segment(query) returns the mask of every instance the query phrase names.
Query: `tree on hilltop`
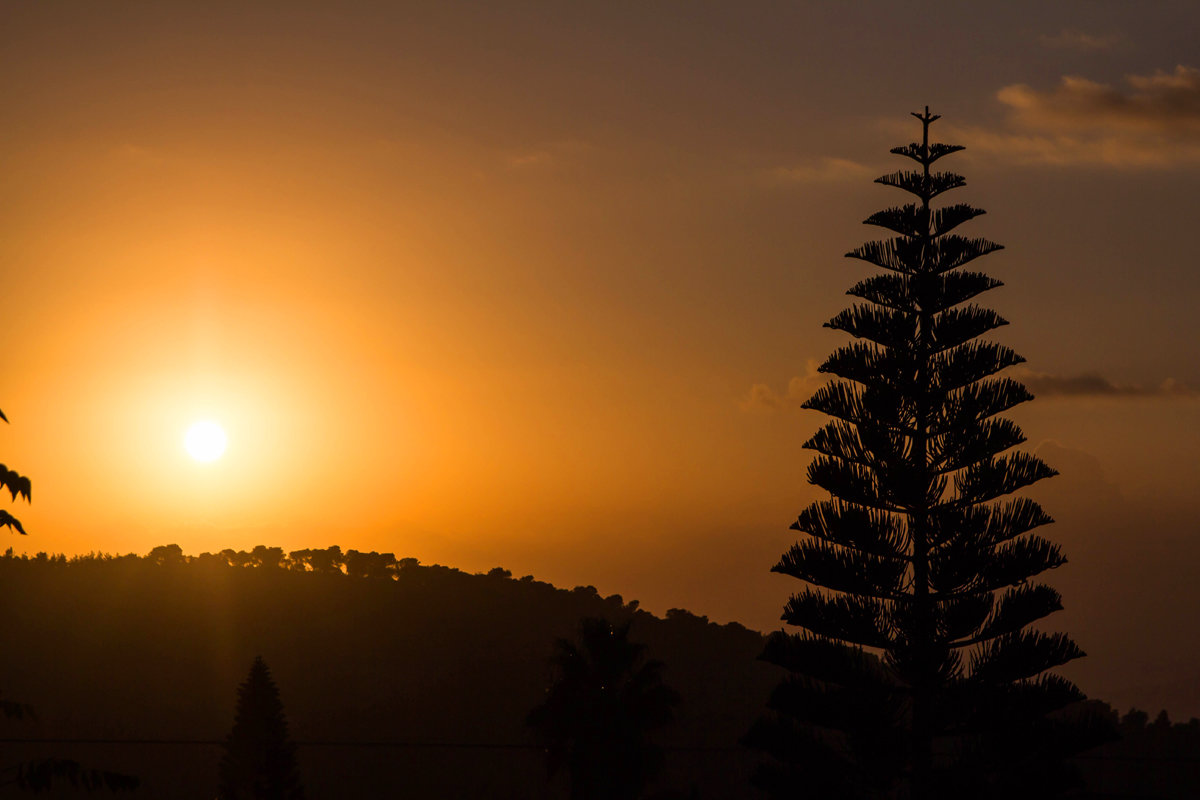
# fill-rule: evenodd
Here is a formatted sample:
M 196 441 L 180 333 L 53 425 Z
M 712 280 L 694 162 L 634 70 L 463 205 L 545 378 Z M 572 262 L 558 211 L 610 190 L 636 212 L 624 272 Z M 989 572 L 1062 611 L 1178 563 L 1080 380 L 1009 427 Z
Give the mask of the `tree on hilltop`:
M 923 140 L 891 150 L 918 165 L 876 179 L 916 199 L 874 214 L 864 222 L 893 231 L 894 237 L 867 243 L 846 255 L 883 269 L 847 291 L 859 301 L 825 324 L 857 340 L 835 350 L 819 369 L 836 377 L 804 404 L 833 418 L 803 445 L 816 452 L 807 480 L 830 494 L 805 508 L 791 528 L 805 534 L 772 569 L 807 584 L 786 603 L 782 619 L 801 632 L 772 634 L 762 657 L 790 671 L 769 701 L 770 712 L 746 738 L 775 758 L 758 773 L 758 783 L 778 797 L 803 796 L 849 798 L 1049 797 L 1072 782 L 1061 758 L 1097 742 L 1093 736 L 1046 715 L 1084 698 L 1074 684 L 1048 671 L 1084 654 L 1067 635 L 1031 630 L 1029 626 L 1063 607 L 1058 592 L 1032 578 L 1066 562 L 1057 544 L 1030 532 L 1052 521 L 1035 501 L 1009 495 L 1056 472 L 1032 454 L 1010 450 L 1026 440 L 1016 424 L 998 415 L 1033 397 L 1019 382 L 996 374 L 1024 360 L 1010 348 L 977 338 L 1007 322 L 972 300 L 1001 282 L 966 266 L 1002 246 L 952 232 L 984 211 L 962 203 L 933 207 L 933 199 L 966 183 L 960 174 L 931 171 L 933 163 L 963 147 L 929 142 L 932 113 L 918 114 Z

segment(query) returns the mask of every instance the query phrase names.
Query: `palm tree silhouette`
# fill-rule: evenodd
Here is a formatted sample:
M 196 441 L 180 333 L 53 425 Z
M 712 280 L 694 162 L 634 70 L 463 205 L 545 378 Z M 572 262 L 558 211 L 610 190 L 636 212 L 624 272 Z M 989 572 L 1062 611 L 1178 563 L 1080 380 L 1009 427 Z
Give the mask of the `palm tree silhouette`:
M 555 678 L 547 690 L 545 701 L 531 712 L 527 721 L 547 747 L 548 770 L 552 776 L 565 766 L 569 774 L 572 800 L 630 800 L 637 797 L 644 785 L 655 775 L 661 764 L 661 750 L 650 743 L 647 734 L 669 722 L 680 697 L 661 680 L 662 662 L 645 659 L 645 645 L 629 641 L 630 620 L 616 625 L 600 617 L 581 620 L 578 643 L 558 638 L 551 663 Z

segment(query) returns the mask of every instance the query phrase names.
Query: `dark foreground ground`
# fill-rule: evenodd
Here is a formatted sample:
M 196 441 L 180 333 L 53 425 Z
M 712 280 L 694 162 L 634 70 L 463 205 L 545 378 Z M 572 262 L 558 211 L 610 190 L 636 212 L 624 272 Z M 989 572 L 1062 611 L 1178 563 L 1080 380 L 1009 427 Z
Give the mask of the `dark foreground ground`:
M 550 674 L 548 660 L 555 637 L 572 637 L 582 616 L 634 617 L 631 638 L 646 643 L 650 657 L 664 661 L 664 680 L 683 697 L 674 721 L 657 738 L 666 748 L 664 770 L 650 792 L 712 800 L 759 799 L 748 780 L 760 756 L 737 745 L 781 675 L 755 658 L 763 647 L 760 633 L 675 610 L 661 620 L 614 596 L 602 598 L 590 586 L 566 590 L 497 570 L 482 576 L 405 561 L 382 570 L 380 561 L 318 551 L 303 557 L 303 569 L 285 569 L 238 554 L 193 560 L 121 558 L 74 561 L 0 558 L 0 642 L 0 697 L 33 705 L 37 719 L 0 721 L 0 768 L 38 755 L 65 757 L 141 777 L 137 797 L 212 800 L 223 740 L 232 726 L 237 687 L 257 654 L 266 659 L 280 690 L 309 800 L 393 797 L 548 800 L 567 797 L 566 780 L 547 778 L 544 757 L 525 725 L 526 714 L 542 700 Z M 1200 799 L 1200 720 L 1183 725 L 1133 712 L 1121 722 L 1125 740 L 1090 753 L 1080 763 L 1094 797 Z

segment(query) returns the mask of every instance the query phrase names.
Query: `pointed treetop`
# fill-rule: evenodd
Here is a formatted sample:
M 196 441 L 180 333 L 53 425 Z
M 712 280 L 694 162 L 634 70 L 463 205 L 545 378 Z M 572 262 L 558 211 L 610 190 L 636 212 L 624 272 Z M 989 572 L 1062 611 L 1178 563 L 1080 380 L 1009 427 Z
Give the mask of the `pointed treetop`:
M 922 121 L 926 126 L 940 118 L 940 115 L 931 114 L 927 105 L 925 105 L 923 113 L 915 112 L 910 112 L 911 115 Z

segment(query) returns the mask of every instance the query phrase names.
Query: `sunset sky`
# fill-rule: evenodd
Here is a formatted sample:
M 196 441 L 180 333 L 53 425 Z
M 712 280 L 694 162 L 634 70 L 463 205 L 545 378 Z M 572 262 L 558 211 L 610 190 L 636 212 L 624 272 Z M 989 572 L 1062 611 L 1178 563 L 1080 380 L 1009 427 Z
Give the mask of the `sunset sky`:
M 887 151 L 920 135 L 909 112 L 930 105 L 936 138 L 969 148 L 945 164 L 969 179 L 954 199 L 988 209 L 969 229 L 1007 246 L 979 264 L 1007 285 L 983 298 L 1013 323 L 998 336 L 1029 359 L 1017 372 L 1039 397 L 1015 413 L 1035 449 L 1063 475 L 1036 488 L 1071 563 L 1050 577 L 1068 608 L 1049 623 L 1070 631 L 1090 656 L 1069 671 L 1089 693 L 1116 704 L 1200 717 L 1200 281 L 1195 238 L 1200 174 L 1200 8 L 1193 2 L 930 3 L 734 2 L 406 3 L 86 2 L 0 3 L 0 231 L 6 368 L 0 374 L 1 460 L 34 480 L 34 504 L 14 508 L 30 535 L 8 537 L 16 550 L 138 552 L 176 542 L 188 553 L 260 545 L 377 549 L 479 572 L 498 565 L 567 587 L 588 583 L 661 614 L 672 606 L 770 631 L 794 582 L 767 571 L 794 538 L 787 525 L 817 493 L 803 481 L 809 454 L 798 447 L 823 419 L 796 407 L 820 383 L 812 370 L 844 337 L 822 328 L 869 267 L 841 256 L 874 234 L 860 220 L 902 197 L 871 180 L 903 165 Z M 184 430 L 198 418 L 220 421 L 230 440 L 223 458 L 199 464 L 183 448 Z

